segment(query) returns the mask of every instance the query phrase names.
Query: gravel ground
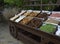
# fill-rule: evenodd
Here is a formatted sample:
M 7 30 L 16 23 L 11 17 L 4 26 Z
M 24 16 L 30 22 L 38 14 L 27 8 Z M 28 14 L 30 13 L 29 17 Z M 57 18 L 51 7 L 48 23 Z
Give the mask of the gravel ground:
M 0 23 L 0 44 L 23 44 L 23 42 L 17 40 L 10 35 L 9 28 L 7 23 Z

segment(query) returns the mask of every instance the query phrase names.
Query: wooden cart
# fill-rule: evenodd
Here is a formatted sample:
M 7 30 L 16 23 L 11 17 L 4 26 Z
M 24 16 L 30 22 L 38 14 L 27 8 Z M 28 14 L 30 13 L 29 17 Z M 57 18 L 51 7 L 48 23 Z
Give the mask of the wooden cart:
M 40 31 L 38 30 L 25 25 L 20 24 L 9 20 L 9 26 L 11 35 L 15 37 L 17 39 L 22 41 L 26 44 L 60 44 L 60 37 L 50 34 L 46 33 L 42 31 Z

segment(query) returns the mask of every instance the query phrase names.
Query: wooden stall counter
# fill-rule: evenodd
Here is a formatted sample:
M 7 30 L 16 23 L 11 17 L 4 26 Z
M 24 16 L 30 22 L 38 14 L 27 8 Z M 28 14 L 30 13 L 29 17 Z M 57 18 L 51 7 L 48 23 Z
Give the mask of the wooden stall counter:
M 55 33 L 57 29 L 57 25 L 59 24 L 52 26 L 49 25 L 51 24 L 47 25 L 48 27 L 48 28 L 44 25 L 49 24 L 45 22 L 48 20 L 49 14 L 43 12 L 42 14 L 40 11 L 28 10 L 24 10 L 22 11 L 17 15 L 11 18 L 10 17 L 9 23 L 9 27 L 11 35 L 17 39 L 23 41 L 24 43 L 25 44 L 60 44 L 60 36 L 56 36 Z M 54 31 L 52 34 L 51 32 L 54 30 Z M 43 26 L 44 28 L 45 29 L 42 28 Z M 51 28 L 51 30 L 48 29 Z M 17 17 L 16 18 L 16 16 L 17 16 Z M 52 25 L 53 25 L 53 24 L 52 23 Z M 54 28 L 54 29 L 53 30 L 53 28 Z M 42 29 L 43 29 L 43 30 L 42 31 Z M 49 31 L 50 31 L 50 32 L 49 33 Z

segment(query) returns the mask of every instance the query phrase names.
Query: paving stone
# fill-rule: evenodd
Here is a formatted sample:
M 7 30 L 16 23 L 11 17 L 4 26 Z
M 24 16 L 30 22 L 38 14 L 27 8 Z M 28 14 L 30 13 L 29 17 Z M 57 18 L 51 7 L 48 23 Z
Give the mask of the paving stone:
M 13 37 L 11 35 L 9 31 L 9 27 L 8 24 L 2 23 L 0 23 L 0 44 L 23 44 L 23 42 L 19 41 Z

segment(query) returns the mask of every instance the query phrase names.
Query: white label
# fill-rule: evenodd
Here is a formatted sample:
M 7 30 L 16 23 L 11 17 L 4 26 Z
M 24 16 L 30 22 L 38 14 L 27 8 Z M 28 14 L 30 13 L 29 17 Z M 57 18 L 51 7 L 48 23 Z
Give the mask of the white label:
M 58 36 L 60 36 L 60 31 L 57 31 L 56 34 Z
M 18 23 L 20 21 L 24 18 L 27 17 L 23 15 L 21 16 L 16 20 L 14 21 Z
M 28 10 L 27 12 L 32 12 L 32 10 Z
M 12 20 L 12 21 L 19 16 L 16 15 L 13 17 L 9 19 Z
M 40 11 L 34 11 L 32 12 L 40 13 Z
M 60 31 L 60 26 L 58 26 L 58 31 Z
M 13 20 L 12 21 L 25 12 L 27 11 L 22 10 L 21 13 L 20 13 L 17 15 L 16 15 L 9 20 Z
M 57 36 L 60 36 L 60 26 L 58 26 L 58 29 L 56 33 Z
M 21 13 L 18 14 L 18 16 L 19 16 L 25 12 L 27 11 L 22 10 Z
M 43 14 L 44 13 L 50 14 L 51 12 L 50 11 L 46 11 L 42 10 Z

